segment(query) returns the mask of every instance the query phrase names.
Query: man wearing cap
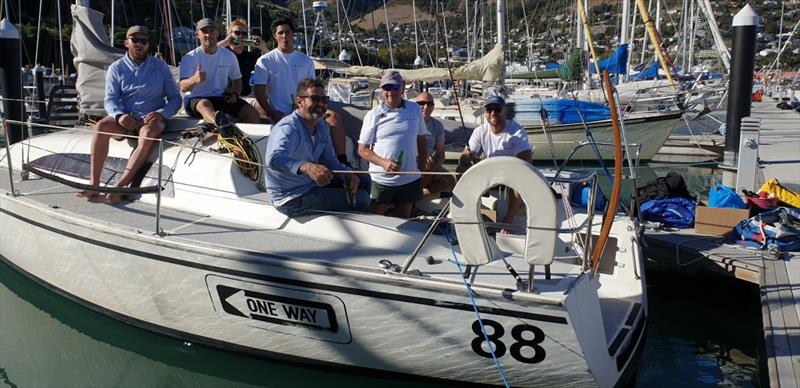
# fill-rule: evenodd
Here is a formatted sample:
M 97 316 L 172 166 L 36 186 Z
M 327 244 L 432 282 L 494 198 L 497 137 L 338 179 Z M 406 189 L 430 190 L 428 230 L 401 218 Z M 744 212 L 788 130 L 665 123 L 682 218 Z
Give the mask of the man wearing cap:
M 475 128 L 459 160 L 459 171 L 464 171 L 477 161 L 490 157 L 501 156 L 515 156 L 529 163 L 531 162 L 533 149 L 528 140 L 527 133 L 523 127 L 515 121 L 506 119 L 506 105 L 504 99 L 498 96 L 492 96 L 487 98 L 484 104 L 486 115 L 486 122 Z M 522 203 L 521 196 L 512 190 L 506 214 L 501 222 L 511 224 Z M 508 233 L 508 229 L 501 229 L 501 233 Z
M 366 211 L 369 204 L 369 186 L 368 179 L 361 179 L 355 174 L 333 174 L 331 170 L 343 170 L 347 169 L 336 159 L 330 137 L 330 130 L 325 120 L 321 120 L 326 110 L 328 101 L 323 82 L 317 79 L 301 80 L 295 91 L 295 101 L 297 109 L 279 121 L 273 128 L 268 139 L 265 157 L 268 168 L 266 172 L 267 192 L 276 209 L 291 217 L 301 215 L 311 210 L 341 211 L 350 210 Z
M 209 18 L 204 18 L 197 23 L 195 35 L 200 42 L 200 46 L 184 55 L 180 64 L 180 90 L 186 93 L 184 97 L 186 112 L 190 115 L 202 118 L 207 124 L 214 124 L 217 112 L 223 112 L 249 123 L 259 123 L 259 118 L 255 109 L 239 97 L 242 89 L 242 77 L 236 57 L 231 50 L 220 50 L 217 45 L 219 32 L 214 21 Z
M 384 214 L 388 204 L 395 204 L 394 215 L 403 218 L 410 218 L 413 203 L 421 199 L 422 189 L 422 180 L 419 171 L 426 170 L 428 158 L 427 151 L 427 132 L 420 106 L 402 98 L 404 82 L 399 72 L 387 69 L 382 75 L 380 85 L 384 101 L 366 114 L 360 134 L 358 151 L 360 156 L 370 163 L 369 169 L 372 177 L 372 183 L 370 211 L 377 214 Z M 391 172 L 404 172 L 404 174 L 395 174 Z
M 443 163 L 445 159 L 445 130 L 443 124 L 438 120 L 431 117 L 434 107 L 433 96 L 425 90 L 417 96 L 416 101 L 421 108 L 426 128 L 429 133 L 427 137 L 428 168 L 426 171 L 447 172 L 443 167 Z M 422 183 L 424 196 L 438 194 L 442 192 L 451 192 L 455 186 L 457 180 L 451 175 L 424 175 Z
M 117 140 L 122 140 L 124 136 L 114 136 L 115 134 L 141 137 L 138 141 L 127 163 L 125 170 L 115 184 L 116 187 L 124 187 L 130 184 L 137 171 L 143 166 L 150 154 L 153 144 L 165 128 L 167 120 L 176 113 L 180 106 L 180 94 L 166 63 L 148 55 L 149 41 L 148 30 L 142 26 L 133 26 L 128 29 L 124 43 L 128 53 L 109 66 L 106 76 L 104 107 L 108 115 L 96 123 L 91 146 L 91 160 L 90 183 L 94 186 L 99 186 L 102 171 L 109 150 L 109 138 L 113 136 Z M 116 193 L 106 195 L 106 202 L 112 204 L 119 202 L 122 197 Z M 83 191 L 77 195 L 90 198 L 99 196 L 99 192 Z

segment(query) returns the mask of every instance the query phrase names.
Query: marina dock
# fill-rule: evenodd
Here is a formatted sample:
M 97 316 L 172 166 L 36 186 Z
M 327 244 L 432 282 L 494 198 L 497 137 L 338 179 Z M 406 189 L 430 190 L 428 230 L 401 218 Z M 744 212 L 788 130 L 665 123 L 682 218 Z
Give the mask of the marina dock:
M 724 237 L 697 234 L 692 228 L 675 231 L 647 231 L 645 236 L 648 260 L 651 267 L 715 273 L 752 283 L 760 287 L 763 327 L 768 362 L 770 385 L 775 388 L 800 387 L 800 253 L 773 254 L 768 252 L 741 248 L 734 242 L 726 242 Z M 800 188 L 800 167 L 797 163 L 800 158 L 800 113 L 777 109 L 774 102 L 766 100 L 760 103 L 753 103 L 751 115 L 762 120 L 759 141 L 759 160 L 766 162 L 757 174 L 760 184 L 773 176 L 785 186 L 793 190 Z

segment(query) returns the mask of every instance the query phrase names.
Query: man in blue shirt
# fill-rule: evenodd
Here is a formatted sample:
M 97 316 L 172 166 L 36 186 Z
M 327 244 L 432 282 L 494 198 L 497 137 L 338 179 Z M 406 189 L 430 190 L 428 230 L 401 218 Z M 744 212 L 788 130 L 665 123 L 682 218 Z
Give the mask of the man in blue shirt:
M 110 65 L 106 75 L 106 81 L 104 107 L 108 115 L 96 123 L 91 148 L 91 161 L 90 184 L 99 187 L 101 174 L 109 150 L 109 139 L 122 140 L 125 136 L 140 136 L 135 148 L 129 159 L 125 170 L 115 184 L 116 187 L 124 187 L 130 184 L 137 171 L 143 166 L 149 155 L 153 145 L 164 129 L 168 118 L 174 115 L 179 108 L 181 99 L 177 86 L 165 62 L 148 55 L 150 39 L 147 29 L 141 25 L 128 28 L 124 45 L 127 49 L 127 54 Z M 120 194 L 107 194 L 106 203 L 113 204 L 119 202 L 122 198 Z M 99 192 L 83 191 L 77 195 L 90 198 L 99 196 Z
M 267 192 L 276 209 L 291 217 L 297 216 L 314 210 L 333 211 L 356 210 L 365 211 L 369 205 L 369 179 L 361 179 L 355 174 L 333 174 L 331 170 L 347 170 L 338 160 L 334 152 L 330 135 L 330 129 L 324 118 L 328 101 L 323 82 L 317 79 L 307 79 L 300 81 L 294 94 L 297 109 L 280 120 L 272 129 L 269 136 L 265 158 L 268 168 L 266 172 Z

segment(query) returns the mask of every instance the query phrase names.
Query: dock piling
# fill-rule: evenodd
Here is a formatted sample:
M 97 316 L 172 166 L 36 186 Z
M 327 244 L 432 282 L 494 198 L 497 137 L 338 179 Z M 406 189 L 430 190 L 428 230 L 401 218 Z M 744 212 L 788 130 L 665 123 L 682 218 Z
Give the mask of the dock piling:
M 729 81 L 729 85 L 724 157 L 722 164 L 729 167 L 736 166 L 737 153 L 739 148 L 740 138 L 740 127 L 742 118 L 751 114 L 753 76 L 756 47 L 756 28 L 758 24 L 758 16 L 748 4 L 743 7 L 733 18 L 733 39 L 731 56 L 732 60 Z

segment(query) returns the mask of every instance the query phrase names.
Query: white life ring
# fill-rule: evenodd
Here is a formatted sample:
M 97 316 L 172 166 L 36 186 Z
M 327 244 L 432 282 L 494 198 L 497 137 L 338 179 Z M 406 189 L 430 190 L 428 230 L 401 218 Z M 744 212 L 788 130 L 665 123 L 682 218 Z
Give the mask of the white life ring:
M 504 185 L 518 192 L 526 204 L 527 226 L 523 256 L 530 265 L 550 264 L 553 259 L 557 235 L 556 223 L 557 219 L 556 200 L 544 175 L 531 164 L 515 157 L 504 156 L 486 159 L 469 169 L 461 178 L 453 191 L 450 216 L 454 222 L 462 257 L 461 262 L 471 265 L 482 265 L 509 255 L 498 248 L 496 241 L 487 235 L 480 211 L 481 197 L 486 190 L 497 185 Z

